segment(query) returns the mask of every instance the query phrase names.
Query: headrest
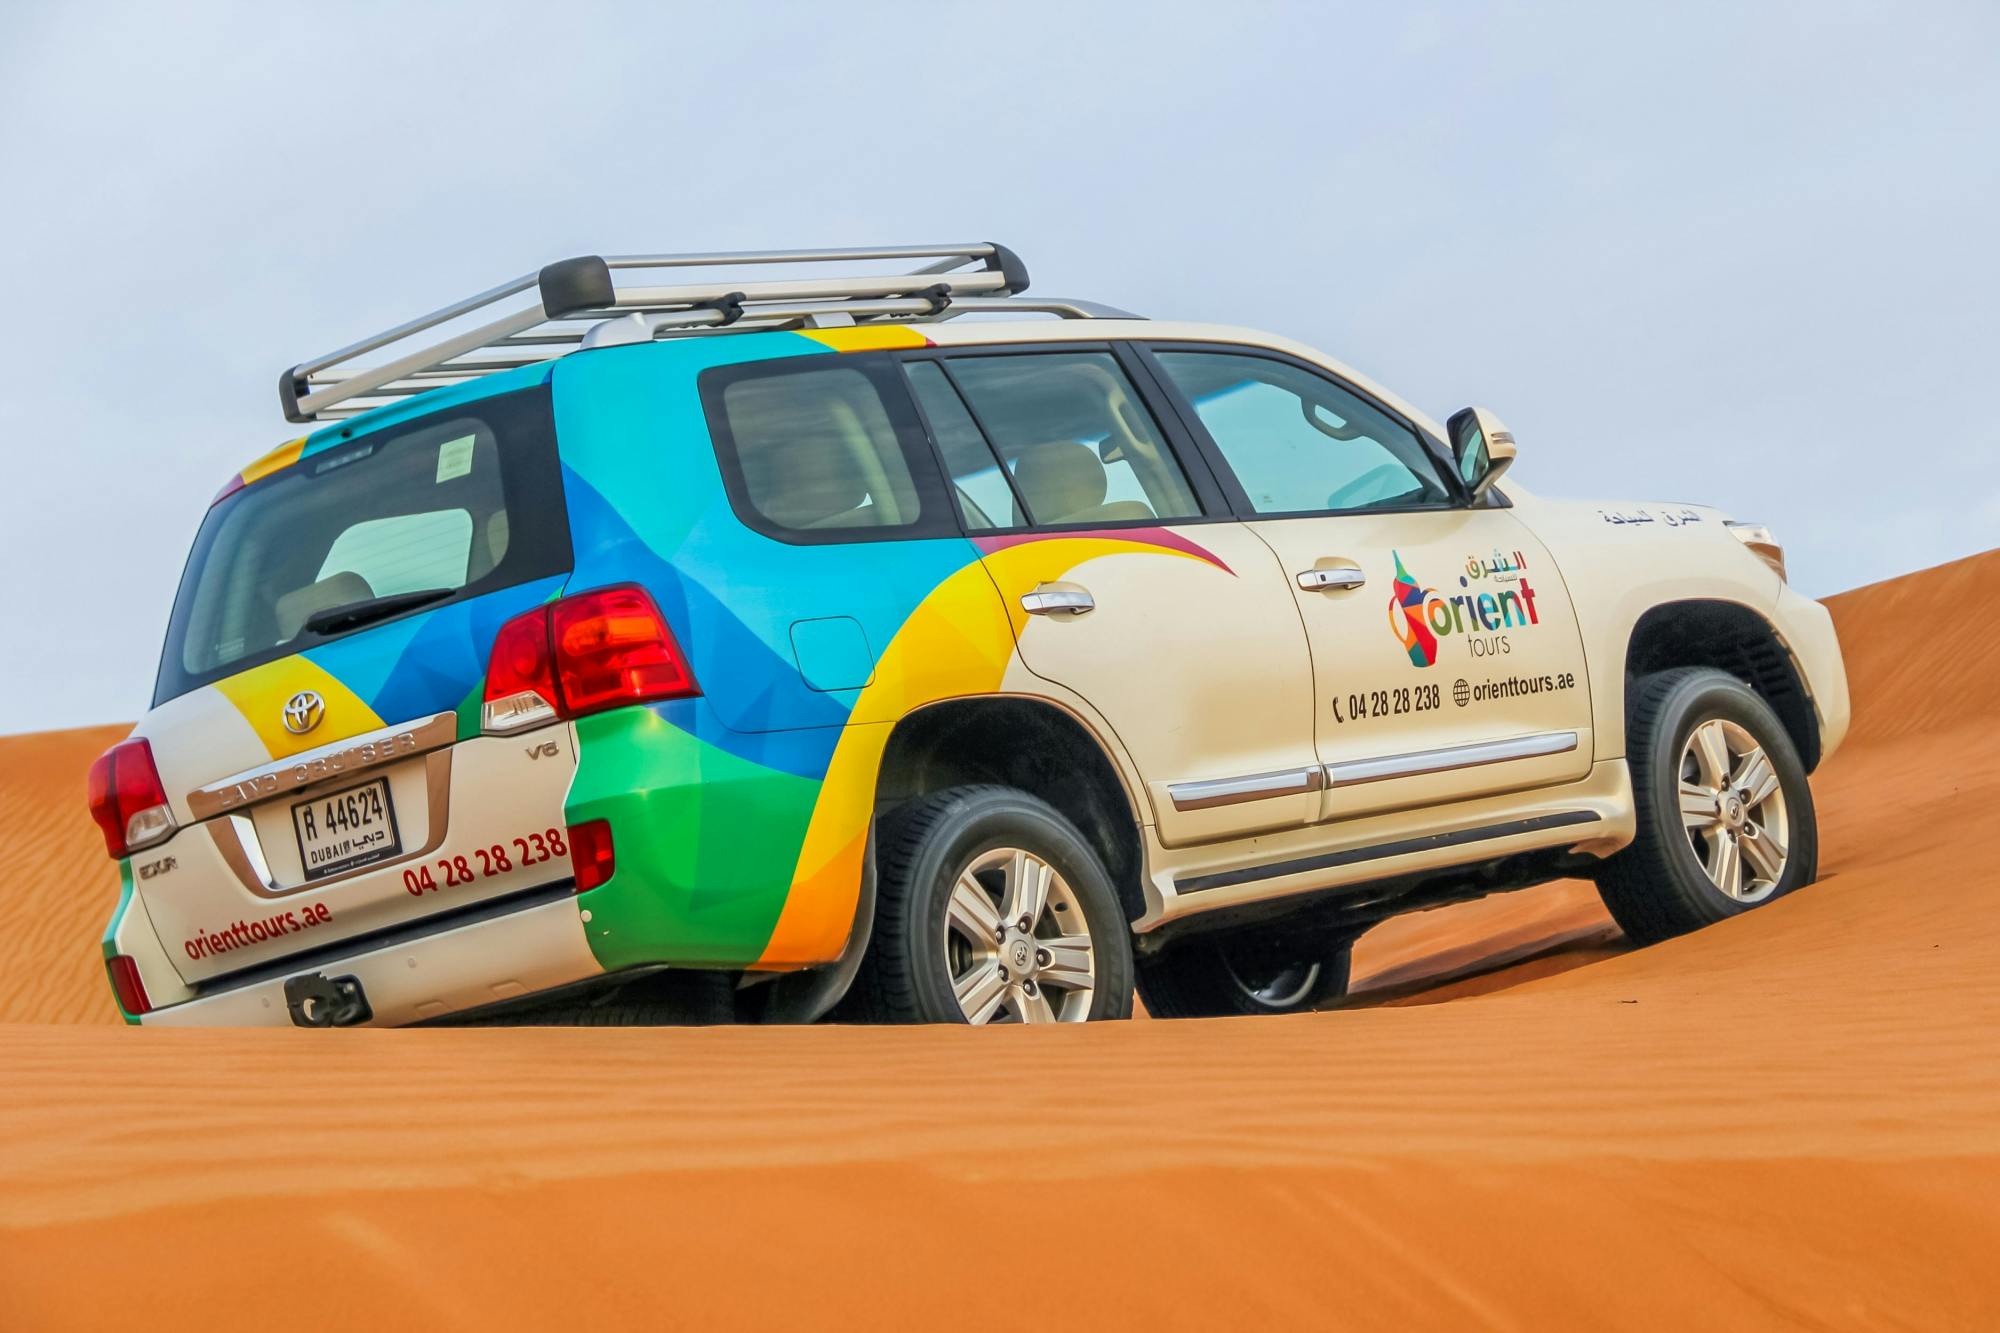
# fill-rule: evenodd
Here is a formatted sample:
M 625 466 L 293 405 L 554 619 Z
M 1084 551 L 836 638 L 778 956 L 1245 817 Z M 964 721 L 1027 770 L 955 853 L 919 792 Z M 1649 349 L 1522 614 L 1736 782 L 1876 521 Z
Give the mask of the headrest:
M 1037 524 L 1059 523 L 1102 506 L 1107 492 L 1108 476 L 1095 448 L 1080 443 L 1065 441 L 1034 445 L 1021 453 L 1013 477 Z M 1025 517 L 1017 515 L 1017 523 L 1025 523 Z
M 809 528 L 826 519 L 860 507 L 869 498 L 866 481 L 851 459 L 837 447 L 829 447 L 823 439 L 811 438 L 800 442 L 774 445 L 742 456 L 746 486 L 757 509 L 778 524 L 791 528 Z
M 274 607 L 280 644 L 289 641 L 300 632 L 308 618 L 317 612 L 370 600 L 375 594 L 366 579 L 353 571 L 340 571 L 307 586 L 281 595 L 276 599 Z

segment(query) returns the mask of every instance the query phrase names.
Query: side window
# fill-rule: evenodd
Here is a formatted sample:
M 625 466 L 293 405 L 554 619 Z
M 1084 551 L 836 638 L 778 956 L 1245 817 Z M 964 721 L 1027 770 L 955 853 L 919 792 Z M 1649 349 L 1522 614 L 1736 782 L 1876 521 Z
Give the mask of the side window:
M 702 373 L 700 387 L 712 435 L 733 502 L 746 522 L 772 534 L 915 536 L 954 529 L 935 495 L 934 468 L 902 381 L 891 364 L 881 359 L 813 357 L 719 367 Z
M 994 512 L 991 518 L 1006 526 L 1086 525 L 1197 518 L 1201 509 L 1184 474 L 1115 358 L 1104 352 L 1046 353 L 952 357 L 941 362 L 1014 483 L 1005 518 Z
M 1158 364 L 1189 402 L 1259 515 L 1449 505 L 1453 500 L 1430 450 L 1416 432 L 1330 380 L 1289 363 L 1252 355 L 1154 349 Z
M 957 392 L 936 362 L 911 360 L 903 365 L 950 475 L 955 500 L 968 531 L 1013 526 L 1016 499 L 1009 479 Z

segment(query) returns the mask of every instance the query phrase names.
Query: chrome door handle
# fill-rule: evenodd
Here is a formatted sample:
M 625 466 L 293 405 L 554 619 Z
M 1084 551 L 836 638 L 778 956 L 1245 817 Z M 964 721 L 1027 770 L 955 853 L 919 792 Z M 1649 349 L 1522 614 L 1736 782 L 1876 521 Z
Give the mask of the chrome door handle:
M 1090 612 L 1095 608 L 1094 598 L 1088 591 L 1080 589 L 1045 588 L 1025 593 L 1021 599 L 1022 608 L 1030 614 L 1039 615 L 1057 614 L 1080 615 Z
M 1346 566 L 1342 567 L 1318 567 L 1299 572 L 1296 577 L 1298 586 L 1302 589 L 1319 591 L 1353 589 L 1365 585 L 1366 577 L 1363 571 L 1356 567 Z

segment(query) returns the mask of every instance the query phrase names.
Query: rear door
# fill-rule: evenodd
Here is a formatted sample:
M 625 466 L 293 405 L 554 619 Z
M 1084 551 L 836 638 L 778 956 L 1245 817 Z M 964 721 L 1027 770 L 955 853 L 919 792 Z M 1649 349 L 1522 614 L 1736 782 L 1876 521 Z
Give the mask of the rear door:
M 336 427 L 277 451 L 213 505 L 198 534 L 171 618 L 152 709 L 135 732 L 149 741 L 180 831 L 164 846 L 135 854 L 133 879 L 168 950 L 187 980 L 204 980 L 567 877 L 567 857 L 556 852 L 575 751 L 566 724 L 514 737 L 479 737 L 480 688 L 498 625 L 560 591 L 572 562 L 547 388 L 540 386 L 476 399 L 377 429 Z
M 1110 346 L 1066 344 L 1037 349 L 968 349 L 909 358 L 905 367 L 948 472 L 962 519 L 1013 618 L 1020 660 L 1004 688 L 1035 694 L 1049 680 L 1079 695 L 1108 722 L 1145 781 L 1161 840 L 1171 845 L 1305 824 L 1317 816 L 1319 779 L 1314 752 L 1310 658 L 1297 612 L 1271 550 L 1226 512 L 1221 493 L 1199 459 L 1191 469 L 1160 423 L 1119 352 Z
M 1325 818 L 1447 802 L 1581 778 L 1592 759 L 1589 699 L 1580 634 L 1566 587 L 1546 549 L 1507 507 L 1470 504 L 1433 441 L 1404 416 L 1320 368 L 1281 354 L 1230 345 L 1156 344 L 1149 353 L 1251 529 L 1273 551 L 1311 642 L 1316 690 L 1315 735 L 1326 778 Z

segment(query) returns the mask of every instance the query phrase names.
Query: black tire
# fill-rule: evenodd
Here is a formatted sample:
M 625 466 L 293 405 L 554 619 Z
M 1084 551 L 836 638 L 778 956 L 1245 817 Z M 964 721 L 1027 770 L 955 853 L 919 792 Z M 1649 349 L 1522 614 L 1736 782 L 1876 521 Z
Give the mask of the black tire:
M 1353 940 L 1329 942 L 1322 936 L 1289 937 L 1279 928 L 1254 934 L 1186 940 L 1137 961 L 1137 990 L 1147 1012 L 1158 1019 L 1298 1013 L 1316 1009 L 1345 997 L 1350 979 Z
M 1631 685 L 1628 701 L 1627 754 L 1635 798 L 1637 828 L 1634 843 L 1607 861 L 1596 877 L 1602 899 L 1627 936 L 1639 944 L 1653 943 L 1736 916 L 1814 881 L 1817 871 L 1816 819 L 1806 772 L 1791 738 L 1769 706 L 1739 679 L 1711 668 L 1678 668 L 1637 678 Z M 1681 814 L 1681 780 L 1686 749 L 1696 728 L 1714 719 L 1746 731 L 1765 752 L 1777 777 L 1784 807 L 1783 868 L 1770 887 L 1748 902 L 1728 894 L 1711 878 L 1696 844 L 1709 845 L 1710 834 L 1690 831 Z
M 1022 991 L 1038 989 L 1051 1009 L 1092 1021 L 1129 1018 L 1132 1007 L 1132 956 L 1129 926 L 1102 860 L 1071 823 L 1047 803 L 1016 789 L 1000 786 L 960 786 L 911 801 L 883 818 L 876 831 L 878 903 L 873 938 L 844 1012 L 867 1020 L 904 1023 L 968 1022 L 953 987 L 954 948 L 961 950 L 960 977 L 972 971 L 971 956 L 951 941 L 947 917 L 959 878 L 989 853 L 1018 848 L 1045 862 L 1062 880 L 1067 898 L 1050 893 L 1046 930 L 1055 931 L 1079 910 L 1088 936 L 1094 970 L 1086 1002 L 1082 988 L 1029 987 L 1041 973 L 1011 974 L 1009 1006 L 1033 1002 Z M 1010 1006 L 995 1016 L 1002 1021 L 1021 1012 Z

